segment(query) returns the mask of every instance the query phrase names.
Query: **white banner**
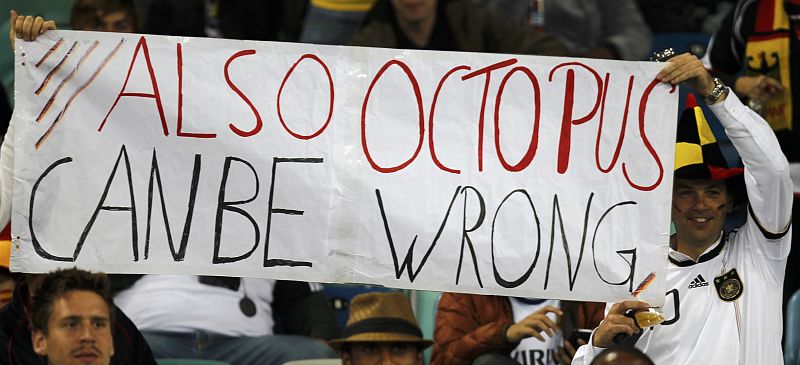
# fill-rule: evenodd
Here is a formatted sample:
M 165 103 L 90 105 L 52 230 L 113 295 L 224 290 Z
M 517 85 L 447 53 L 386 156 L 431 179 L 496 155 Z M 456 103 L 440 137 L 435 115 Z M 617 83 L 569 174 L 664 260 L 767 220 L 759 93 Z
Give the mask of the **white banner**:
M 71 266 L 114 273 L 178 273 L 379 284 L 390 287 L 583 300 L 617 300 L 637 297 L 654 304 L 663 302 L 678 94 L 653 78 L 662 66 L 654 63 L 470 53 L 420 51 L 63 31 L 55 31 L 34 42 L 16 42 L 15 151 L 12 270 L 36 272 Z

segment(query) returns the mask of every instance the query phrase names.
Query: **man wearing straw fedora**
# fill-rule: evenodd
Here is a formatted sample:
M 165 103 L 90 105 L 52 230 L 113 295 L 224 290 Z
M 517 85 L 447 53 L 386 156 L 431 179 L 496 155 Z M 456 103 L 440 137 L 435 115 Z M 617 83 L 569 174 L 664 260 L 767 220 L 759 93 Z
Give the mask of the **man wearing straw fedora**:
M 667 290 L 662 318 L 646 323 L 638 322 L 640 311 L 650 311 L 649 304 L 636 301 L 610 303 L 604 320 L 592 335 L 588 344 L 580 347 L 572 363 L 588 365 L 601 350 L 619 342 L 634 344 L 658 364 L 782 364 L 781 340 L 782 330 L 782 290 L 791 239 L 792 184 L 787 160 L 767 122 L 740 102 L 718 79 L 712 78 L 697 58 L 688 53 L 671 58 L 657 77 L 661 82 L 687 84 L 699 94 L 719 120 L 743 161 L 744 169 L 729 168 L 700 108 L 691 104 L 679 119 L 671 212 L 676 234 L 671 236 L 665 284 Z M 728 232 L 724 231 L 724 223 L 736 200 L 747 202 L 746 222 L 740 227 Z
M 335 349 L 341 352 L 342 365 L 369 365 L 373 364 L 396 365 L 419 365 L 423 363 L 422 353 L 425 348 L 431 345 L 433 341 L 422 338 L 421 330 L 413 313 L 409 299 L 404 294 L 397 292 L 380 292 L 361 294 L 353 298 L 350 305 L 349 318 L 342 334 L 343 338 L 330 341 L 330 345 Z

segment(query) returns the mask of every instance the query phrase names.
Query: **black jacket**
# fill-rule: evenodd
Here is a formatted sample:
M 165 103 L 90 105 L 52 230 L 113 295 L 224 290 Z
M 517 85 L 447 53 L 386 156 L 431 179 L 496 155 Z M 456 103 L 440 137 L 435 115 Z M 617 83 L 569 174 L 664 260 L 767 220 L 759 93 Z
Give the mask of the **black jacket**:
M 29 296 L 26 284 L 20 284 L 15 290 L 12 303 L 0 310 L 0 365 L 46 365 L 44 359 L 34 352 L 32 345 L 32 339 L 28 308 L 23 299 Z M 149 346 L 141 334 L 130 319 L 115 305 L 113 309 L 115 318 L 112 330 L 115 354 L 111 358 L 110 365 L 157 365 Z

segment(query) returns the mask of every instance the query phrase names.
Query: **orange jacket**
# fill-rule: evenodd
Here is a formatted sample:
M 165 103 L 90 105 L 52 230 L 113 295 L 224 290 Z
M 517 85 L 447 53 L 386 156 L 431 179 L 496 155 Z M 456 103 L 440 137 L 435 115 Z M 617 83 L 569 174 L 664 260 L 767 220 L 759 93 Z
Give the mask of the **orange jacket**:
M 448 293 L 444 293 L 440 299 L 435 322 L 434 343 L 431 361 L 431 365 L 469 365 L 478 356 L 487 353 L 509 354 L 517 345 L 506 340 L 505 332 L 510 325 L 514 323 L 510 300 L 506 297 Z M 594 329 L 604 317 L 605 303 L 561 301 L 564 314 L 561 320 L 561 328 L 565 338 L 575 329 L 580 328 Z

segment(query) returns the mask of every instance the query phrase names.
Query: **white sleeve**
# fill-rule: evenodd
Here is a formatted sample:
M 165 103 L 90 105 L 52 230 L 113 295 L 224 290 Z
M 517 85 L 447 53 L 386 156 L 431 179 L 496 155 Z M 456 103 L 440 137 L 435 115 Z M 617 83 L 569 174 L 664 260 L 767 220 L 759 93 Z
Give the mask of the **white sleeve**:
M 793 190 L 788 161 L 782 151 L 773 131 L 763 118 L 742 104 L 736 95 L 731 92 L 724 102 L 708 106 L 719 119 L 727 134 L 743 161 L 745 168 L 744 177 L 747 188 L 748 200 L 759 226 L 770 233 L 779 234 L 787 230 L 791 221 Z
M 0 231 L 10 223 L 13 185 L 14 155 L 14 119 L 12 118 L 0 148 Z
M 590 365 L 596 355 L 605 350 L 604 348 L 596 347 L 592 345 L 594 335 L 596 330 L 597 329 L 593 330 L 589 340 L 587 344 L 582 346 L 577 349 L 575 354 L 572 360 L 571 365 Z
M 745 167 L 744 176 L 749 206 L 748 218 L 744 226 L 739 231 L 751 243 L 741 248 L 769 260 L 764 262 L 784 261 L 788 255 L 791 248 L 791 234 L 790 230 L 793 198 L 793 186 L 790 176 L 789 164 L 781 149 L 773 131 L 765 120 L 741 103 L 737 97 L 731 93 L 724 102 L 709 106 L 725 128 L 727 134 L 743 161 Z M 775 266 L 771 264 L 765 267 L 773 271 L 782 278 L 784 265 Z

